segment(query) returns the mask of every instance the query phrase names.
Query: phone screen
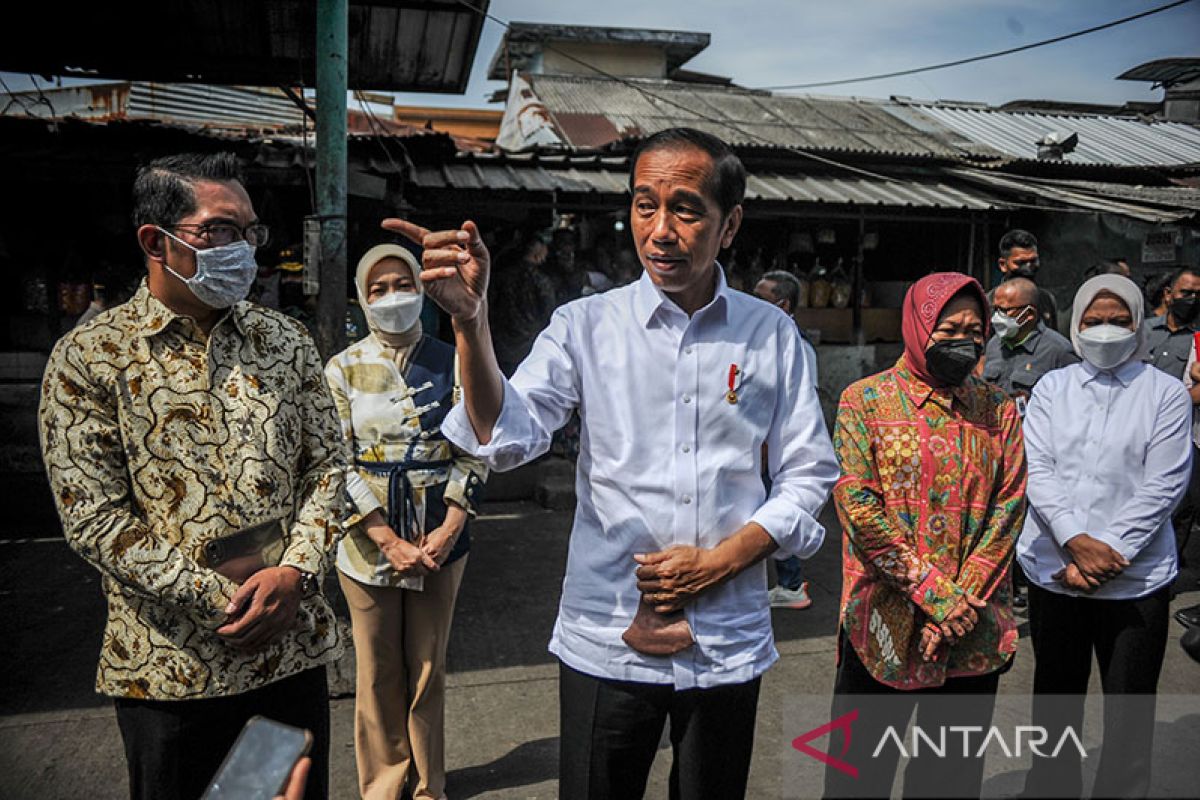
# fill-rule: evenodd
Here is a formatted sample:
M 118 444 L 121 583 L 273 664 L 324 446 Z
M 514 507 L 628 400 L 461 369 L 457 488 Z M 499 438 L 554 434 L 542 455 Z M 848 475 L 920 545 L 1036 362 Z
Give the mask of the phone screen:
M 287 725 L 257 715 L 249 720 L 201 800 L 271 800 L 278 795 L 295 764 L 307 751 L 310 745 L 311 736 L 306 730 Z

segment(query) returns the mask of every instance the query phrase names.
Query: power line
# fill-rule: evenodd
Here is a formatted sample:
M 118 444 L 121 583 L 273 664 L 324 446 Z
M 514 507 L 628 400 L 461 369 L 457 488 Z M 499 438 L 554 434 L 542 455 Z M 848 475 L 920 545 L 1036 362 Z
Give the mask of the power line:
M 403 171 L 397 163 L 384 141 L 387 131 L 364 100 L 361 93 L 356 91 L 354 95 L 372 131 L 370 136 L 377 141 L 396 174 L 403 175 Z
M 30 107 L 22 95 L 14 93 L 5 81 L 0 75 L 0 84 L 9 98 L 8 104 L 0 111 L 0 115 L 5 114 L 14 103 L 20 106 L 25 113 L 30 114 Z
M 544 48 L 593 71 L 604 78 L 620 83 L 639 92 L 648 99 L 674 107 L 707 122 L 727 128 L 749 139 L 774 148 L 780 148 L 797 154 L 805 158 L 866 177 L 891 183 L 897 183 L 896 179 L 843 163 L 794 146 L 777 143 L 753 132 L 745 130 L 731 120 L 707 116 L 692 108 L 653 92 L 636 82 L 608 72 L 547 43 L 543 43 Z M 511 30 L 511 24 L 488 12 L 483 11 L 465 0 L 455 0 L 460 4 L 483 17 L 500 25 L 507 30 Z
M 1118 26 L 1186 4 L 1192 0 L 1177 0 L 1171 3 L 1130 16 L 1082 30 L 1029 44 L 990 53 L 933 65 L 849 79 L 760 87 L 761 89 L 772 91 L 819 88 L 852 83 L 866 82 L 905 76 L 978 62 L 1029 50 L 1061 42 Z

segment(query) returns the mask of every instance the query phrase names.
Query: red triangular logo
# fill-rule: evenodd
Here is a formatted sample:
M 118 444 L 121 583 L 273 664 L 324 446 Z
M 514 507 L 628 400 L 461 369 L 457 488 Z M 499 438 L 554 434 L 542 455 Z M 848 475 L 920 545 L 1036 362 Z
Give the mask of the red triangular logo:
M 844 741 L 841 755 L 845 756 L 851 742 L 851 723 L 857 719 L 859 711 L 855 709 L 837 719 L 803 734 L 792 741 L 793 748 L 805 754 L 854 778 L 858 778 L 858 769 L 847 762 L 811 747 L 808 743 L 837 729 L 842 729 L 844 733 Z

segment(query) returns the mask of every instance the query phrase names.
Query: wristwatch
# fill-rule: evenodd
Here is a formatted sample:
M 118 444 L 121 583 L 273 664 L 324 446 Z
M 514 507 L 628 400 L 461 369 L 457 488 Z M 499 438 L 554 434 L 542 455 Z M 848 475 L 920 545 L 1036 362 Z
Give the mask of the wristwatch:
M 313 573 L 298 569 L 300 576 L 300 580 L 299 584 L 302 596 L 305 599 L 311 598 L 317 594 L 319 589 L 319 584 L 317 576 Z

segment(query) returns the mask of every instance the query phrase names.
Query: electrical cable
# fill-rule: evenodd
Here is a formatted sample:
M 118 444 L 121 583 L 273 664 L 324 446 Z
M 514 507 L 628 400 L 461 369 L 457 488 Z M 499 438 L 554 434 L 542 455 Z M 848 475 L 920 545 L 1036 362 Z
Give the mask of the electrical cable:
M 854 83 L 866 82 L 906 76 L 968 64 L 1013 54 L 1061 42 L 1118 26 L 1186 4 L 1192 0 L 1178 0 L 1168 4 L 1120 19 L 1071 33 L 1016 47 L 938 64 L 855 78 L 828 81 L 759 87 L 767 91 L 774 91 L 817 88 Z

